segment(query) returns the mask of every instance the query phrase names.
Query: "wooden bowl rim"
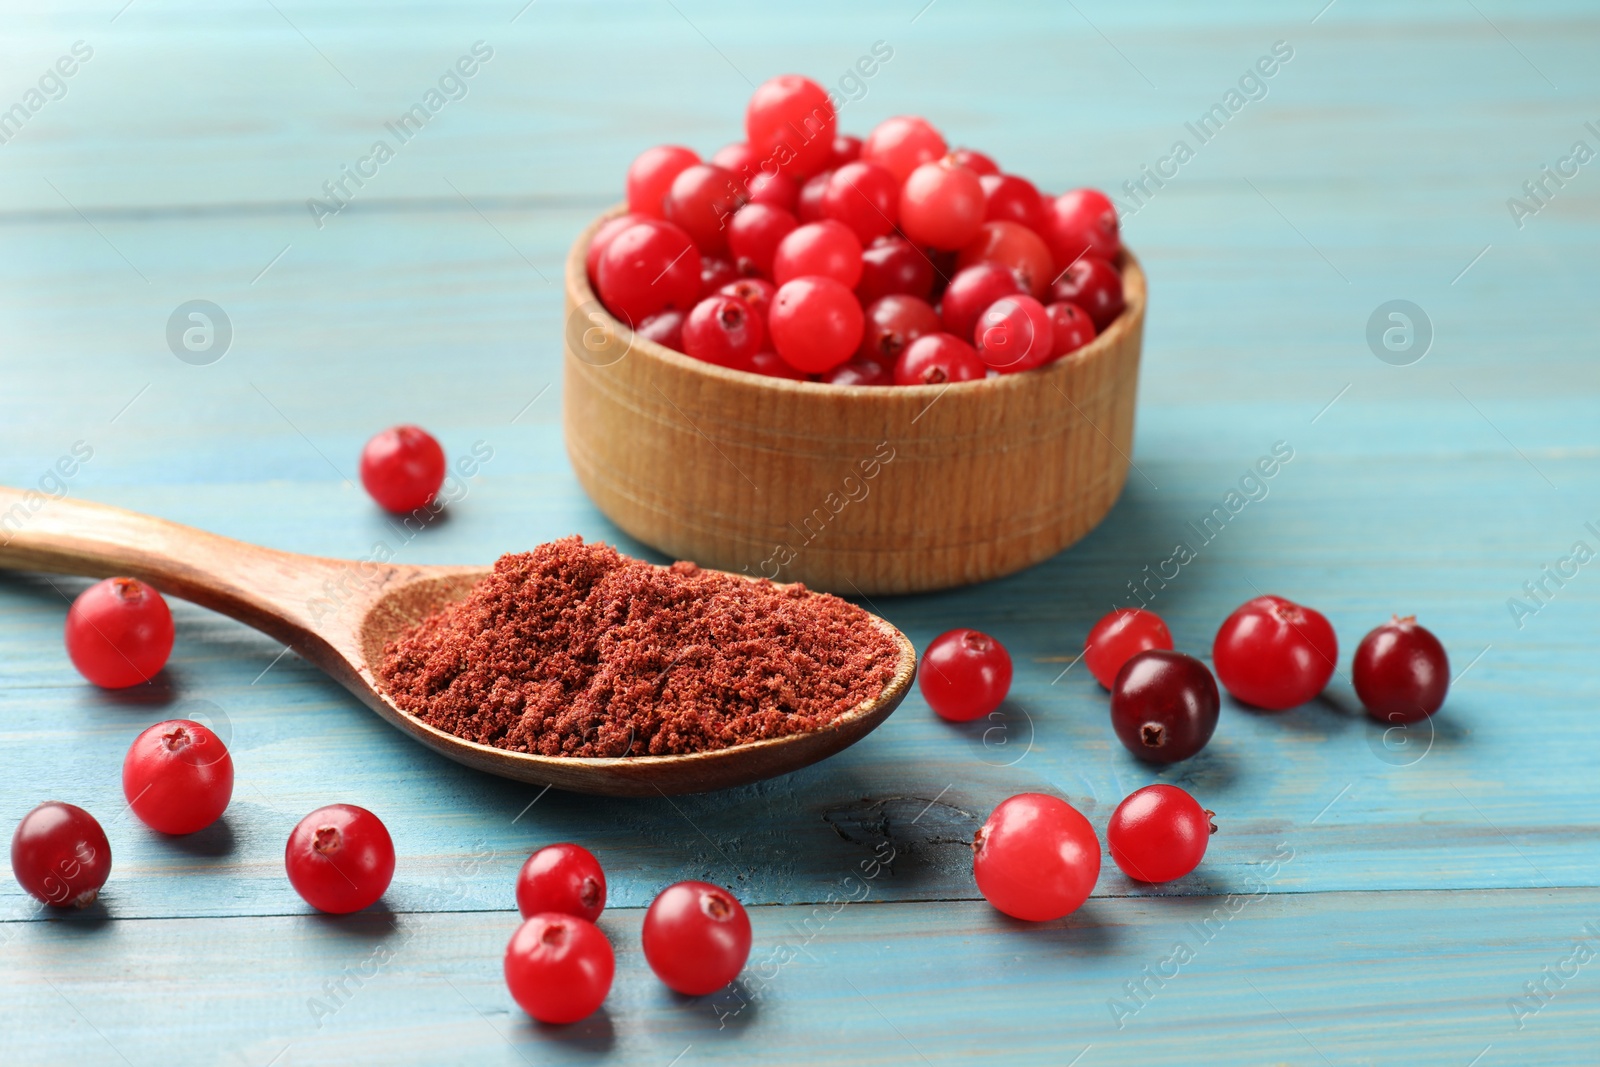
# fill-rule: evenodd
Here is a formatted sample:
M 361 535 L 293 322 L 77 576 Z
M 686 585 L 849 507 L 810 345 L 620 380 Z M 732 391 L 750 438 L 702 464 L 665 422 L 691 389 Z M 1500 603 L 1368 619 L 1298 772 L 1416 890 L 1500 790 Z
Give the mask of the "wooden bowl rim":
M 847 395 L 864 399 L 871 397 L 891 402 L 896 398 L 929 399 L 953 390 L 959 395 L 978 396 L 981 391 L 1027 390 L 1033 384 L 1065 377 L 1070 369 L 1107 356 L 1117 348 L 1124 336 L 1142 321 L 1147 295 L 1145 275 L 1137 258 L 1125 246 L 1119 250 L 1116 263 L 1123 280 L 1125 307 L 1108 329 L 1081 348 L 1042 367 L 1028 371 L 967 382 L 885 387 L 835 384 L 786 379 L 723 367 L 686 355 L 640 335 L 610 314 L 599 300 L 587 277 L 586 254 L 594 235 L 605 222 L 626 213 L 626 203 L 618 203 L 606 210 L 582 231 L 570 249 L 566 265 L 567 296 L 575 308 L 593 303 L 613 326 L 617 338 L 626 340 L 628 354 L 638 353 L 659 364 L 741 386 L 789 391 L 817 397 Z

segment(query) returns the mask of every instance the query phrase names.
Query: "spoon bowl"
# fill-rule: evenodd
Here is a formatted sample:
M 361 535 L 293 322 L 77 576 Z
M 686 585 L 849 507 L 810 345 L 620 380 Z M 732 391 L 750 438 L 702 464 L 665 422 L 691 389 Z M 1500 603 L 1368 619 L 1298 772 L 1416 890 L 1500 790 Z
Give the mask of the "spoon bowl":
M 713 750 L 679 755 L 608 758 L 555 757 L 509 751 L 469 741 L 429 725 L 402 711 L 386 694 L 376 672 L 386 645 L 407 627 L 466 595 L 489 567 L 407 565 L 371 560 L 343 560 L 277 551 L 126 510 L 0 487 L 0 568 L 100 578 L 121 575 L 139 578 L 163 592 L 225 614 L 277 639 L 335 679 L 383 719 L 426 747 L 459 763 L 503 777 L 582 793 L 625 796 L 667 795 L 713 791 L 777 776 L 821 760 L 851 745 L 880 724 L 902 701 L 916 672 L 915 650 L 905 635 L 878 616 L 868 616 L 900 649 L 894 675 L 879 695 L 815 730 Z

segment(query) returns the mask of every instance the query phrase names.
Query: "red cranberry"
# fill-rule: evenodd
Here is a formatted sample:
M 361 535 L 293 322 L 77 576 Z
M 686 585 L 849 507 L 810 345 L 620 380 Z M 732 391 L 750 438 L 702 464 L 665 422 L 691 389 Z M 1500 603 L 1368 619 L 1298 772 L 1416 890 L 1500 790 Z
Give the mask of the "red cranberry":
M 862 147 L 862 140 L 856 136 L 840 134 L 834 138 L 831 154 L 827 166 L 830 170 L 859 159 Z
M 740 298 L 717 293 L 704 299 L 692 309 L 685 321 L 682 332 L 685 353 L 695 358 L 726 367 L 734 367 L 743 363 L 760 350 L 763 339 L 763 327 L 759 316 Z
M 990 221 L 1010 221 L 1018 223 L 1040 234 L 1044 233 L 1046 216 L 1045 201 L 1031 182 L 1016 175 L 1002 174 L 990 174 L 979 178 L 985 195 L 985 220 Z
M 1087 635 L 1083 657 L 1086 665 L 1100 685 L 1109 690 L 1122 666 L 1137 653 L 1153 649 L 1171 650 L 1174 646 L 1171 634 L 1163 620 L 1153 612 L 1140 609 L 1121 608 L 1112 610 L 1097 622 Z
M 288 878 L 299 895 L 311 906 L 323 912 L 341 915 L 361 910 L 378 900 L 390 884 L 395 866 L 393 842 L 383 823 L 370 811 L 353 805 L 335 804 L 311 812 L 295 827 L 287 842 L 285 856 Z
M 122 774 L 123 791 L 134 814 L 147 825 L 161 833 L 173 835 L 191 834 L 213 824 L 224 812 L 230 802 L 234 780 L 233 763 L 224 743 L 211 729 L 200 723 L 182 719 L 163 722 L 147 728 L 135 739 L 124 759 Z
M 825 218 L 823 202 L 832 177 L 832 171 L 824 171 L 806 180 L 802 186 L 797 201 L 795 212 L 797 219 L 802 223 L 819 221 Z
M 758 154 L 748 142 L 741 141 L 728 144 L 717 150 L 708 162 L 722 168 L 732 174 L 740 185 L 747 188 L 751 176 L 759 172 L 761 160 Z
M 633 224 L 646 217 L 640 214 L 628 212 L 608 220 L 598 228 L 585 255 L 586 272 L 592 287 L 597 284 L 597 269 L 600 256 L 613 238 Z
M 628 169 L 625 186 L 629 212 L 654 219 L 663 217 L 662 202 L 675 178 L 684 170 L 700 162 L 698 155 L 688 148 L 674 145 L 662 145 L 647 149 L 634 160 Z
M 971 345 L 950 333 L 930 333 L 910 343 L 894 366 L 894 377 L 896 385 L 928 385 L 979 380 L 987 376 L 987 368 Z
M 780 242 L 773 261 L 773 280 L 780 286 L 793 279 L 805 276 L 821 276 L 831 278 L 847 288 L 853 287 L 860 278 L 862 267 L 862 251 L 860 242 L 850 227 L 831 219 L 800 225 Z
M 1087 313 L 1074 304 L 1063 302 L 1054 302 L 1045 307 L 1052 321 L 1053 339 L 1052 359 L 1066 355 L 1084 346 L 1097 335 L 1094 324 Z
M 742 276 L 731 260 L 719 257 L 702 257 L 701 275 L 702 279 L 701 290 L 702 297 L 717 292 L 722 286 Z
M 1363 638 L 1355 654 L 1352 680 L 1357 693 L 1370 716 L 1380 722 L 1399 724 L 1419 721 L 1435 713 L 1443 704 L 1450 681 L 1450 670 L 1446 650 L 1431 631 L 1417 624 L 1414 616 L 1397 617 L 1374 629 Z
M 721 989 L 736 978 L 748 958 L 752 937 L 750 922 L 743 906 L 732 894 L 722 888 L 704 882 L 686 881 L 665 888 L 650 905 L 644 920 L 641 940 L 643 953 L 652 970 L 670 988 L 685 995 L 700 996 Z
M 1003 913 L 1025 921 L 1040 922 L 1059 919 L 1081 907 L 1097 883 L 1101 862 L 1100 844 L 1090 823 L 1081 813 L 1059 798 L 1034 792 L 1012 796 L 996 807 L 974 838 L 974 875 L 978 888 L 988 902 Z
M 719 290 L 723 294 L 741 299 L 754 311 L 764 327 L 772 300 L 776 293 L 776 286 L 765 278 L 746 277 L 729 282 Z
M 980 176 L 998 173 L 999 169 L 997 164 L 988 156 L 975 150 L 964 148 L 958 148 L 950 152 L 946 158 L 954 165 L 962 166 Z
M 1238 701 L 1277 712 L 1303 704 L 1323 691 L 1332 675 L 1339 655 L 1335 633 L 1325 616 L 1280 597 L 1268 595 L 1255 598 L 1238 607 L 1220 626 L 1213 645 L 1213 660 L 1221 683 Z
M 902 183 L 921 165 L 940 159 L 948 152 L 944 139 L 932 125 L 922 118 L 913 116 L 897 116 L 885 120 L 873 129 L 863 143 L 860 156 L 862 160 L 884 166 Z
M 91 585 L 76 597 L 68 612 L 64 629 L 65 646 L 72 664 L 85 679 L 102 688 L 117 689 L 144 683 L 157 674 L 168 660 L 176 633 L 169 608 L 158 590 L 132 577 L 113 577 Z
M 1033 231 L 1019 223 L 1003 220 L 983 223 L 976 238 L 960 251 L 957 261 L 958 270 L 983 262 L 997 263 L 1010 269 L 1026 292 L 1039 299 L 1049 290 L 1054 275 L 1051 254 L 1044 241 Z
M 590 922 L 575 916 L 553 912 L 538 913 L 522 923 L 508 943 L 503 962 L 503 975 L 514 1000 L 530 1017 L 547 1024 L 567 1024 L 579 1021 L 598 1009 L 608 993 L 614 977 L 614 952 L 604 934 Z
M 683 229 L 703 254 L 719 254 L 727 251 L 727 228 L 730 217 L 743 205 L 743 194 L 738 181 L 732 173 L 716 165 L 698 164 L 683 170 L 674 180 L 663 202 L 663 211 L 666 219 Z
M 995 263 L 980 263 L 961 270 L 955 274 L 944 294 L 940 309 L 946 331 L 968 342 L 973 339 L 979 316 L 990 306 L 1002 297 L 1021 294 L 1023 290 L 1015 275 L 1006 267 Z
M 1191 873 L 1203 859 L 1211 836 L 1217 830 L 1211 819 L 1213 813 L 1201 807 L 1190 794 L 1175 785 L 1156 784 L 1139 789 L 1124 799 L 1114 811 L 1107 829 L 1107 840 L 1110 852 L 1118 867 L 1131 878 L 1148 883 L 1167 882 Z
M 1115 258 L 1120 246 L 1117 215 L 1114 206 L 1104 194 L 1092 189 L 1079 189 L 1064 193 L 1046 205 L 1044 224 L 1045 234 L 1058 264 L 1069 264 L 1087 252 L 1108 260 Z
M 1097 332 L 1103 332 L 1125 308 L 1121 275 L 1111 263 L 1092 255 L 1085 255 L 1066 267 L 1050 287 L 1050 301 L 1072 303 L 1083 309 L 1093 321 Z
M 1153 649 L 1135 654 L 1124 664 L 1113 683 L 1110 706 L 1113 727 L 1125 747 L 1143 761 L 1163 764 L 1177 762 L 1197 754 L 1210 739 L 1218 722 L 1220 701 L 1215 679 L 1200 660 L 1176 651 Z
M 771 351 L 764 351 L 756 354 L 743 369 L 759 375 L 798 381 L 811 381 L 810 376 L 792 366 L 776 353 Z
M 973 629 L 955 629 L 936 637 L 924 651 L 918 673 L 918 684 L 923 696 L 938 715 L 950 721 L 968 721 L 988 714 L 998 708 L 1008 693 L 1013 673 L 1012 661 L 1003 645 L 994 638 Z
M 591 852 L 576 844 L 560 843 L 547 846 L 533 853 L 519 871 L 515 888 L 516 905 L 524 919 L 540 913 L 552 912 L 570 915 L 592 922 L 598 919 L 605 907 L 607 890 L 605 875 L 599 862 Z
M 789 175 L 774 171 L 759 171 L 747 182 L 748 200 L 752 203 L 765 203 L 793 213 L 797 204 L 800 188 L 799 183 Z
M 667 310 L 648 317 L 636 329 L 637 333 L 655 342 L 679 352 L 684 350 L 682 332 L 686 316 L 681 310 Z
M 928 162 L 920 166 L 905 179 L 899 202 L 899 226 L 909 240 L 943 250 L 961 249 L 976 237 L 983 222 L 984 198 L 978 177 L 964 168 Z
M 1055 342 L 1053 321 L 1043 305 L 1028 295 L 1019 294 L 1000 298 L 980 315 L 975 337 L 978 354 L 986 365 L 1003 373 L 1018 373 L 1038 367 L 1051 360 Z
M 822 379 L 825 383 L 839 385 L 872 386 L 886 386 L 894 384 L 893 372 L 887 365 L 872 360 L 858 357 L 839 365 L 823 375 Z
M 899 184 L 888 170 L 875 164 L 860 161 L 846 164 L 833 172 L 823 194 L 821 207 L 825 216 L 843 223 L 852 230 L 863 244 L 893 232 L 898 216 Z
M 799 225 L 794 215 L 780 207 L 754 201 L 737 211 L 729 222 L 728 240 L 730 251 L 745 274 L 771 275 L 776 250 L 783 239 Z
M 359 461 L 359 475 L 366 490 L 379 505 L 394 514 L 405 514 L 430 504 L 442 485 L 447 472 L 447 462 L 442 448 L 434 437 L 417 426 L 403 425 L 383 431 L 371 438 L 364 447 Z
M 98 821 L 81 807 L 57 801 L 50 801 L 36 807 L 23 818 L 14 831 L 11 849 L 11 860 L 13 872 L 22 888 L 39 901 L 57 907 L 85 907 L 93 902 L 109 877 L 112 859 L 108 841 Z
M 900 236 L 886 236 L 878 239 L 862 252 L 862 276 L 855 289 L 863 304 L 870 304 L 887 295 L 904 294 L 928 300 L 933 287 L 934 266 L 927 254 Z
M 687 310 L 697 302 L 701 279 L 701 258 L 688 234 L 675 224 L 662 220 L 651 219 L 631 226 L 613 238 L 599 259 L 596 273 L 600 299 L 611 314 L 630 326 L 665 308 Z
M 905 349 L 918 338 L 942 330 L 938 314 L 926 301 L 904 294 L 892 294 L 876 300 L 866 309 L 864 334 L 859 354 L 863 358 L 879 362 L 891 368 Z
M 788 364 L 808 373 L 822 373 L 847 360 L 859 346 L 865 323 L 862 310 L 851 290 L 833 278 L 821 276 L 803 276 L 786 282 L 779 288 L 768 316 L 771 337 L 777 352 Z
M 752 94 L 745 115 L 746 136 L 751 146 L 763 160 L 770 160 L 784 172 L 802 179 L 823 170 L 831 158 L 837 122 L 835 111 L 826 91 L 815 82 L 798 75 L 780 75 L 765 82 Z

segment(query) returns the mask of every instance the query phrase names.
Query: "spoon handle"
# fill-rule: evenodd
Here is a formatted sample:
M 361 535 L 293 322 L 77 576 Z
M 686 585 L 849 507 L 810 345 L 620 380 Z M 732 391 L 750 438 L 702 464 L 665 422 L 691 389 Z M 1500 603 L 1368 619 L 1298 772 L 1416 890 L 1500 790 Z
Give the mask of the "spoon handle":
M 0 486 L 0 568 L 93 577 L 132 576 L 148 582 L 159 590 L 222 613 L 293 645 L 313 631 L 325 585 L 356 565 L 347 562 L 281 552 L 127 510 Z

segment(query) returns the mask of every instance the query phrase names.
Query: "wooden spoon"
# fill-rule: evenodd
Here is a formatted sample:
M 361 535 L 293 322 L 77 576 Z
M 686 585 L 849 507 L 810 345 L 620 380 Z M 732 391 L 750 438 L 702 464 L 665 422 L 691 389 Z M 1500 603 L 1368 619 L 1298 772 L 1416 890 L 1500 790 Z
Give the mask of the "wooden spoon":
M 793 771 L 845 749 L 880 724 L 903 700 L 915 673 L 915 651 L 907 638 L 885 620 L 871 615 L 872 622 L 895 640 L 900 652 L 895 674 L 881 694 L 818 730 L 695 754 L 614 758 L 549 757 L 508 751 L 458 738 L 407 715 L 383 692 L 374 672 L 386 643 L 405 627 L 464 595 L 489 569 L 481 566 L 433 566 L 338 560 L 277 551 L 121 509 L 0 487 L 0 568 L 100 577 L 124 575 L 143 579 L 162 591 L 232 617 L 277 639 L 336 679 L 382 718 L 428 748 L 462 764 L 508 778 L 590 794 L 644 795 L 704 792 L 744 784 Z

